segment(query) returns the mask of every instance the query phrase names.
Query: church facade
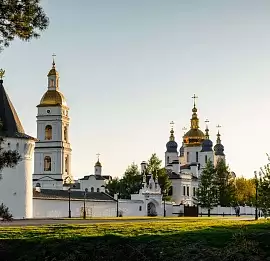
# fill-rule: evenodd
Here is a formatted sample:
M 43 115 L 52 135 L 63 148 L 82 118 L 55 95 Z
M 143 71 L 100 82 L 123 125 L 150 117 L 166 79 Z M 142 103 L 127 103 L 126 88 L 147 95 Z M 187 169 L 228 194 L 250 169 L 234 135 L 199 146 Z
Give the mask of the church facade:
M 223 159 L 225 161 L 224 147 L 221 142 L 221 136 L 219 130 L 217 134 L 216 144 L 213 147 L 213 143 L 210 138 L 207 124 L 204 132 L 200 130 L 199 123 L 195 101 L 196 96 L 194 94 L 194 105 L 192 109 L 192 116 L 190 122 L 190 130 L 183 135 L 182 145 L 178 151 L 178 145 L 175 139 L 174 131 L 173 127 L 171 128 L 169 140 L 166 145 L 165 160 L 165 167 L 172 184 L 170 192 L 173 201 L 177 204 L 194 205 L 194 197 L 199 184 L 201 174 L 208 160 L 211 160 L 215 165 L 219 159 Z

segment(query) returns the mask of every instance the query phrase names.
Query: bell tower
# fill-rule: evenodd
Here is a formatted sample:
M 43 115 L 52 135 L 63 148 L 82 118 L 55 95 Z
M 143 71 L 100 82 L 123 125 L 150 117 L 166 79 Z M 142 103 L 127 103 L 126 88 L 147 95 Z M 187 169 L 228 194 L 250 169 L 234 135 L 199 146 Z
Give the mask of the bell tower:
M 48 88 L 37 107 L 38 108 L 37 119 L 37 134 L 38 142 L 36 142 L 35 151 L 33 182 L 33 186 L 36 186 L 38 182 L 41 188 L 60 189 L 63 187 L 63 183 L 69 183 L 73 182 L 71 171 L 71 148 L 69 138 L 69 123 L 70 125 L 69 110 L 64 95 L 59 90 L 59 74 L 56 69 L 54 58 L 53 59 L 52 67 L 47 76 L 48 78 Z

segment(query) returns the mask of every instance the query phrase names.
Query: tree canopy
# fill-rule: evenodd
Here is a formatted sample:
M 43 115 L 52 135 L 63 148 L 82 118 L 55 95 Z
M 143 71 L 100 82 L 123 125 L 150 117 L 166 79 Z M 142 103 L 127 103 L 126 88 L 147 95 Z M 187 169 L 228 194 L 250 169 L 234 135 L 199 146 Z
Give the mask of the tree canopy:
M 10 43 L 17 37 L 21 40 L 28 41 L 34 38 L 40 37 L 40 31 L 44 31 L 48 27 L 49 23 L 49 19 L 46 15 L 42 7 L 41 8 L 40 0 L 0 0 L 0 51 L 4 47 L 8 47 Z
M 235 179 L 235 188 L 236 186 L 235 195 L 235 202 L 240 205 L 243 206 L 243 205 L 254 206 L 255 204 L 255 193 L 256 189 L 255 184 L 255 179 L 247 179 L 243 177 L 239 177 Z

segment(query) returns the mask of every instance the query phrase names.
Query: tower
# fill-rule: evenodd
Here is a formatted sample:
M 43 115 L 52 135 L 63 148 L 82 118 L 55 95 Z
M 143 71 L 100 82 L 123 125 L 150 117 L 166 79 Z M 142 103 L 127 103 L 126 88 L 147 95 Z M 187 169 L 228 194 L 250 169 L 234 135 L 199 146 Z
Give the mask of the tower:
M 202 143 L 205 139 L 205 135 L 204 134 L 199 128 L 199 119 L 197 115 L 197 111 L 195 99 L 198 98 L 194 93 L 193 100 L 194 98 L 194 106 L 193 104 L 191 123 L 190 130 L 183 136 L 184 148 L 184 163 L 186 164 L 195 163 L 199 163 L 199 152 L 201 151 L 201 147 Z
M 221 159 L 225 161 L 224 147 L 221 142 L 220 134 L 219 129 L 221 126 L 219 125 L 217 126 L 218 130 L 216 144 L 214 147 L 214 163 L 216 166 L 216 162 L 217 163 L 219 159 Z
M 98 158 L 97 162 L 95 163 L 94 170 L 94 174 L 100 176 L 101 176 L 102 172 L 102 166 L 99 160 L 99 158 L 100 154 L 97 154 Z
M 209 135 L 209 130 L 208 125 L 209 121 L 207 120 L 206 119 L 205 139 L 202 143 L 202 148 L 200 154 L 200 162 L 202 169 L 204 168 L 208 160 L 211 160 L 214 165 L 213 148 L 213 142 L 210 140 Z
M 9 208 L 14 218 L 33 218 L 33 198 L 32 175 L 32 167 L 35 143 L 36 139 L 26 134 L 14 107 L 7 94 L 4 88 L 3 83 L 4 70 L 0 69 L 0 137 L 4 139 L 4 142 L 0 145 L 3 151 L 15 150 L 21 155 L 21 161 L 13 168 L 6 168 L 0 169 L 1 180 L 0 183 L 0 196 L 1 202 Z
M 37 117 L 37 135 L 38 141 L 35 147 L 35 156 L 33 182 L 35 187 L 38 182 L 42 188 L 61 189 L 64 183 L 71 183 L 73 179 L 71 172 L 71 148 L 69 140 L 69 123 L 70 125 L 69 110 L 64 95 L 59 90 L 59 74 L 56 69 L 54 59 L 53 60 L 52 67 L 47 76 L 48 78 L 48 89 L 41 99 L 39 105 L 37 105 L 38 110 Z
M 178 145 L 175 141 L 174 131 L 173 126 L 174 126 L 174 122 L 173 121 L 169 124 L 171 124 L 171 128 L 169 140 L 166 145 L 165 160 L 165 166 L 176 164 L 178 162 L 179 165 L 178 153 L 177 150 Z

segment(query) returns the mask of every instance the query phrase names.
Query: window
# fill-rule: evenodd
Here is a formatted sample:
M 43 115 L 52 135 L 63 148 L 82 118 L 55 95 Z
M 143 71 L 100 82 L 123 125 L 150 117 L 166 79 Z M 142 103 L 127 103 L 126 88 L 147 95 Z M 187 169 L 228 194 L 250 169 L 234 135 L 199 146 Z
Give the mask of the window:
M 139 211 L 142 211 L 142 206 L 139 206 Z
M 189 196 L 189 186 L 187 186 L 187 196 Z
M 208 159 L 206 154 L 205 157 L 205 163 L 207 163 Z
M 45 128 L 45 140 L 51 140 L 52 138 L 52 126 L 51 125 L 47 125 Z
M 171 185 L 168 192 L 168 196 L 172 196 L 173 194 L 173 187 Z
M 44 171 L 51 171 L 51 157 L 47 156 L 44 158 Z
M 100 192 L 100 188 L 97 188 L 97 192 Z
M 94 187 L 91 187 L 91 192 L 94 192 Z
M 68 173 L 68 168 L 69 170 L 68 165 L 69 167 L 69 161 L 68 163 L 69 159 L 68 154 L 65 158 L 65 172 Z
M 183 193 L 184 197 L 186 193 L 186 188 L 187 187 L 183 186 Z
M 189 163 L 189 152 L 187 152 L 187 163 Z
M 55 83 L 53 79 L 51 79 L 50 82 L 50 87 L 54 87 L 54 83 Z
M 68 130 L 66 125 L 64 128 L 64 141 L 66 141 L 67 143 L 68 139 Z
M 200 161 L 199 160 L 199 154 L 200 153 L 196 152 L 196 162 Z
M 193 196 L 196 196 L 196 189 L 197 188 L 193 187 Z
M 169 156 L 167 156 L 167 166 L 169 163 Z

